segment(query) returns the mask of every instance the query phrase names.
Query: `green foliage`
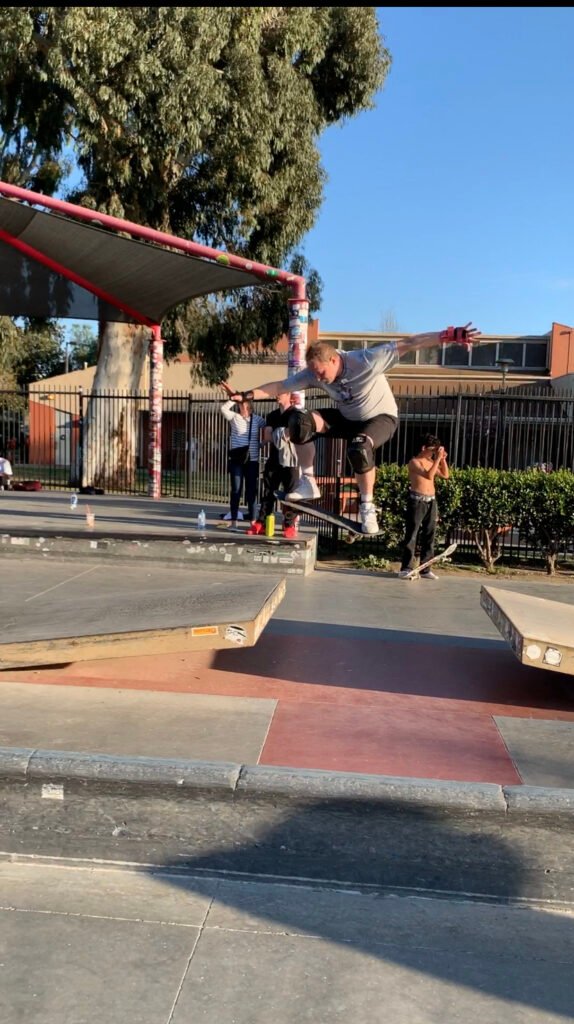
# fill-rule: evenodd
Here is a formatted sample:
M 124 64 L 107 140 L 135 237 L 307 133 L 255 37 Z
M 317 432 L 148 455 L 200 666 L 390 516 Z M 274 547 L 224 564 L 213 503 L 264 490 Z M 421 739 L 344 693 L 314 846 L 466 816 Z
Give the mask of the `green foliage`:
M 480 468 L 454 471 L 452 484 L 458 488 L 458 496 L 453 517 L 458 526 L 468 531 L 476 544 L 484 565 L 490 572 L 501 555 L 501 540 L 510 525 L 514 523 L 516 517 L 520 491 L 520 474 L 514 472 Z
M 98 350 L 98 339 L 97 332 L 92 328 L 86 325 L 74 324 L 70 331 L 68 340 L 69 358 L 69 370 L 83 369 L 84 364 L 91 366 L 96 365 Z
M 386 549 L 392 552 L 397 550 L 404 536 L 406 503 L 408 488 L 408 475 L 406 467 L 394 464 L 380 465 L 377 472 L 374 494 L 374 502 L 378 509 L 379 526 L 382 534 L 382 541 Z
M 537 471 L 521 472 L 521 493 L 514 524 L 534 542 L 544 555 L 548 575 L 555 574 L 557 556 L 561 548 L 574 541 L 574 474 L 567 470 L 548 473 Z
M 371 571 L 390 571 L 390 564 L 387 559 L 379 557 L 370 553 L 369 555 L 357 557 L 354 561 L 354 565 L 356 568 L 365 569 Z
M 286 264 L 314 223 L 321 204 L 325 178 L 317 142 L 325 129 L 369 108 L 388 71 L 390 59 L 378 31 L 376 8 L 344 7 L 82 7 L 0 8 L 0 30 L 4 44 L 0 53 L 0 173 L 4 179 L 54 193 L 66 173 L 65 158 L 72 148 L 85 180 L 68 198 L 87 206 L 276 265 Z M 267 345 L 281 336 L 285 321 L 271 286 L 269 295 L 260 288 L 221 302 L 200 303 L 197 312 L 173 316 L 170 327 L 172 346 L 187 343 L 186 324 L 192 322 L 190 349 L 202 359 L 206 380 L 224 376 L 232 350 L 248 347 L 259 336 Z
M 544 556 L 548 573 L 555 573 L 558 553 L 574 542 L 574 474 L 568 470 L 546 473 L 535 471 L 508 471 L 477 468 L 451 470 L 449 481 L 437 480 L 437 500 L 439 513 L 438 536 L 444 541 L 457 530 L 463 531 L 474 541 L 484 567 L 492 573 L 502 553 L 502 538 L 512 526 L 527 535 Z M 407 468 L 386 464 L 377 471 L 375 502 L 380 509 L 379 520 L 387 549 L 396 551 L 400 544 L 404 528 L 408 482 Z
M 3 386 L 9 389 L 26 387 L 30 383 L 63 372 L 65 364 L 63 349 L 63 330 L 55 321 L 33 320 L 25 320 L 22 326 L 16 324 L 9 318 L 2 317 L 0 321 L 0 368 L 3 378 Z

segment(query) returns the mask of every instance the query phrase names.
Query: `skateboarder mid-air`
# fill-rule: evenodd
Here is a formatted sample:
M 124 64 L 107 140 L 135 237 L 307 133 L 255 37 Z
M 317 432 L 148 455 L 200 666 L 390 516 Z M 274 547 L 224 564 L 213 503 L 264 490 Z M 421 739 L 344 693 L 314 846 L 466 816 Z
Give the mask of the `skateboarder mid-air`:
M 398 421 L 398 409 L 385 373 L 405 354 L 414 350 L 453 344 L 471 345 L 479 340 L 479 331 L 468 322 L 464 327 L 449 327 L 445 331 L 420 334 L 370 348 L 342 352 L 321 341 L 311 344 L 306 351 L 307 368 L 288 378 L 260 386 L 234 398 L 265 399 L 287 391 L 292 392 L 315 388 L 325 391 L 335 403 L 335 408 L 322 408 L 313 412 L 294 410 L 285 429 L 291 442 L 303 449 L 318 434 L 348 440 L 347 457 L 353 469 L 360 496 L 360 516 L 363 534 L 376 534 L 379 529 L 373 498 L 376 470 L 376 453 L 396 432 Z M 294 499 L 308 501 L 321 497 L 310 460 L 300 458 L 301 476 L 297 489 L 288 496 Z
M 422 438 L 420 451 L 408 462 L 409 489 L 407 504 L 405 530 L 401 568 L 398 574 L 400 578 L 408 578 L 414 566 L 417 539 L 420 534 L 420 561 L 421 567 L 433 558 L 437 519 L 437 507 L 435 489 L 435 476 L 445 479 L 449 479 L 449 470 L 446 451 L 436 436 L 428 434 Z M 420 578 L 434 580 L 438 578 L 429 567 L 420 572 Z

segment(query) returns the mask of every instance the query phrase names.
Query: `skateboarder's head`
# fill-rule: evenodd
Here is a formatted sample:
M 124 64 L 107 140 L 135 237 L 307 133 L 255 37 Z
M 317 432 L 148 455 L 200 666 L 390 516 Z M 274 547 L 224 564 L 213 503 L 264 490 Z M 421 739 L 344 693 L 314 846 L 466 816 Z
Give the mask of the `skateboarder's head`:
M 333 383 L 342 370 L 343 364 L 340 356 L 337 350 L 325 342 L 318 341 L 309 346 L 306 352 L 306 360 L 308 369 L 313 373 L 316 379 L 329 384 Z

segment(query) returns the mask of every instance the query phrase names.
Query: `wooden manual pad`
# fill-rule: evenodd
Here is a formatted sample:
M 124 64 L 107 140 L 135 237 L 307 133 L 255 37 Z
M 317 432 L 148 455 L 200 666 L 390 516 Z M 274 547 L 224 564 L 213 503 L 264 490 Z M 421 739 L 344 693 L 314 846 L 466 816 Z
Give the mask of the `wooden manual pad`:
M 563 603 L 531 596 L 503 589 L 483 586 L 481 590 L 481 606 L 508 642 L 517 658 L 524 664 L 574 675 L 574 606 Z
M 285 580 L 276 576 L 267 580 L 245 575 L 226 575 L 222 578 L 212 573 L 175 573 L 131 567 L 99 568 L 82 572 L 53 563 L 36 566 L 28 562 L 16 573 L 14 563 L 6 564 L 0 608 L 4 623 L 0 648 L 0 669 L 101 659 L 249 647 L 254 645 L 285 594 Z M 59 573 L 64 583 L 53 582 Z

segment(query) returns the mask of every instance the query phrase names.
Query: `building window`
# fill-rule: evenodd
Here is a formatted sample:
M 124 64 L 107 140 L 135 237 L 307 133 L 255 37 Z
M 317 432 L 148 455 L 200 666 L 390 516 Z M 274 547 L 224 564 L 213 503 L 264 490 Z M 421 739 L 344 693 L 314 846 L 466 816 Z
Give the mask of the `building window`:
M 463 367 L 469 367 L 469 352 L 464 345 L 451 345 L 444 348 L 444 365 L 448 366 Z
M 496 343 L 489 343 L 478 345 L 473 347 L 471 353 L 471 363 L 472 367 L 493 367 L 496 365 L 497 353 L 497 347 Z
M 418 350 L 418 361 L 419 365 L 442 365 L 442 347 L 435 347 L 437 348 L 422 349 Z
M 515 368 L 521 368 L 523 364 L 523 355 L 524 343 L 508 342 L 499 343 L 498 350 L 498 359 L 512 359 Z M 511 371 L 514 367 L 510 367 Z
M 540 369 L 546 369 L 548 365 L 548 350 L 547 343 L 529 343 L 525 344 L 524 366 L 529 368 Z

